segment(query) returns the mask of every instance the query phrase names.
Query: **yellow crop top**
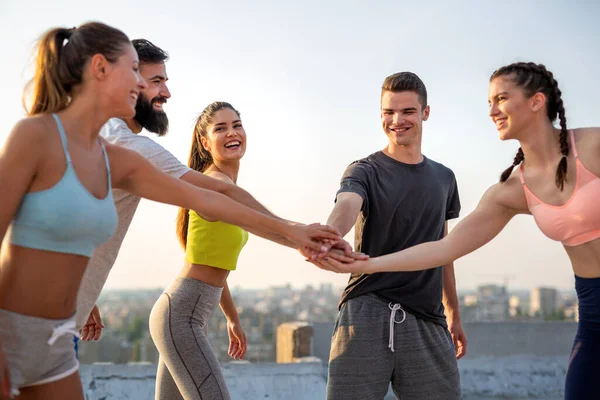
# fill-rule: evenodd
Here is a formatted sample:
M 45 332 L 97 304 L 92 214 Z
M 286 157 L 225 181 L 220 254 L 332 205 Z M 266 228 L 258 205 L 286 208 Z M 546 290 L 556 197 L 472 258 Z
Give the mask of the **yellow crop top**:
M 248 233 L 244 230 L 236 226 L 219 221 L 213 222 L 209 222 L 204 219 L 194 211 L 190 209 L 185 260 L 191 263 L 205 265 L 228 270 L 235 270 L 239 254 L 246 243 L 248 239 Z

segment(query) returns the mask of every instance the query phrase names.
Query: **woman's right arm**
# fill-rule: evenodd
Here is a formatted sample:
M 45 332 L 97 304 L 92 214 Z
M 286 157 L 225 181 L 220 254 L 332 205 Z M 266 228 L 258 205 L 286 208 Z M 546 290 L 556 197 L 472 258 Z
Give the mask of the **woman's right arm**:
M 504 200 L 508 194 L 506 184 L 497 184 L 488 189 L 475 210 L 466 217 L 446 236 L 441 240 L 423 243 L 398 252 L 348 264 L 343 264 L 331 259 L 319 262 L 320 267 L 338 272 L 357 272 L 366 273 L 400 271 L 415 271 L 428 269 L 452 263 L 453 261 L 478 249 L 496 237 L 513 217 L 518 213 L 515 209 L 509 208 Z
M 0 149 L 0 245 L 17 210 L 22 199 L 34 178 L 41 154 L 40 148 L 46 148 L 39 142 L 43 141 L 40 131 L 39 123 L 29 120 L 24 120 L 17 123 Z M 10 376 L 1 341 L 0 342 L 0 399 L 10 399 Z
M 161 172 L 155 168 L 146 160 L 136 152 L 112 145 L 106 145 L 110 157 L 113 180 L 113 186 L 151 200 L 193 210 L 208 220 L 217 220 L 238 226 L 257 235 L 272 240 L 276 236 L 282 244 L 297 248 L 308 247 L 316 251 L 321 251 L 323 247 L 320 242 L 325 239 L 340 240 L 339 233 L 327 226 L 309 226 L 285 222 L 265 215 L 241 204 L 220 193 L 199 188 Z

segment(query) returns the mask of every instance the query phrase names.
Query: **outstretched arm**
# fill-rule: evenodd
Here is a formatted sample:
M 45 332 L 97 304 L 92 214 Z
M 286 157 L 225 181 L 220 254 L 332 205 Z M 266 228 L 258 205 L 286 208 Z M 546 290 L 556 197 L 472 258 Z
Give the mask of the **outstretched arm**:
M 338 241 L 330 241 L 324 244 L 325 250 L 319 253 L 302 251 L 301 252 L 309 261 L 313 262 L 318 259 L 322 258 L 326 255 L 339 261 L 349 263 L 355 260 L 367 259 L 368 257 L 363 254 L 352 251 L 352 246 L 342 238 L 350 231 L 358 216 L 362 207 L 363 201 L 362 197 L 356 193 L 350 192 L 343 192 L 338 194 L 335 205 L 327 221 L 327 225 L 332 227 L 340 233 L 341 237 Z
M 357 261 L 351 264 L 345 265 L 333 260 L 324 260 L 319 264 L 322 268 L 338 272 L 361 272 L 366 273 L 400 271 L 415 271 L 433 268 L 451 263 L 455 260 L 481 247 L 493 239 L 517 213 L 515 209 L 508 208 L 502 200 L 502 188 L 500 183 L 492 187 L 485 193 L 476 209 L 466 217 L 445 237 L 441 240 L 423 243 L 398 252 L 379 257 L 372 258 L 366 261 Z
M 224 195 L 240 203 L 261 213 L 271 217 L 283 220 L 272 213 L 260 203 L 248 192 L 234 184 L 220 180 L 197 171 L 192 170 L 184 174 L 180 179 L 197 187 L 215 191 Z
M 263 206 L 247 192 L 236 185 L 224 174 L 219 172 L 213 172 L 209 174 L 202 173 L 192 170 L 185 174 L 179 179 L 192 184 L 197 187 L 212 190 L 216 192 L 224 194 L 234 200 L 263 214 L 288 224 L 294 224 L 293 222 L 285 220 L 274 215 Z M 278 234 L 273 234 L 265 231 L 265 238 L 288 247 L 295 248 L 295 244 L 288 239 Z
M 335 205 L 327 221 L 328 225 L 333 227 L 338 230 L 343 237 L 349 232 L 355 223 L 361 209 L 363 202 L 362 196 L 352 192 L 343 192 L 338 194 Z
M 199 188 L 161 172 L 155 168 L 146 160 L 136 152 L 116 146 L 108 145 L 107 149 L 109 153 L 113 175 L 113 186 L 151 200 L 193 210 L 208 220 L 217 220 L 236 225 L 259 236 L 269 239 L 275 237 L 280 238 L 283 244 L 294 244 L 293 248 L 301 248 L 306 246 L 316 251 L 322 251 L 321 240 L 339 240 L 339 234 L 333 229 L 323 226 L 307 226 L 299 224 L 287 223 L 260 213 L 233 200 L 219 193 Z

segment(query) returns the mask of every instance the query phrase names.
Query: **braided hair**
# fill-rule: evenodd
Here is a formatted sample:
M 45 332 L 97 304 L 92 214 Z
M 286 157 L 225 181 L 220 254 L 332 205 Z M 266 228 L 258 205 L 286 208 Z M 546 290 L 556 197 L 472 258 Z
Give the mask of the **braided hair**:
M 529 98 L 538 93 L 542 93 L 547 97 L 546 110 L 548 118 L 552 122 L 559 118 L 561 130 L 558 138 L 561 152 L 563 156 L 560 161 L 557 168 L 555 181 L 558 188 L 562 191 L 567 177 L 567 159 L 570 149 L 568 138 L 567 124 L 562 96 L 556 80 L 551 72 L 547 70 L 545 66 L 541 64 L 518 62 L 503 67 L 495 71 L 489 81 L 502 76 L 512 75 L 514 83 L 523 90 L 526 97 Z M 510 176 L 515 166 L 519 165 L 524 159 L 523 150 L 519 148 L 511 166 L 502 173 L 500 178 L 500 182 L 505 182 Z

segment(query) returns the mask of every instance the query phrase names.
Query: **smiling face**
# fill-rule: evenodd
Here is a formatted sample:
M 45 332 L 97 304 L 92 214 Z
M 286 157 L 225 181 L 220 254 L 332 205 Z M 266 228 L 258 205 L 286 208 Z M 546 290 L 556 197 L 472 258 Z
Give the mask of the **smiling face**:
M 122 53 L 114 63 L 110 63 L 99 59 L 104 57 L 100 55 L 95 55 L 92 59 L 92 64 L 95 64 L 96 68 L 104 68 L 107 79 L 102 79 L 103 88 L 101 89 L 106 95 L 111 108 L 110 114 L 119 117 L 130 117 L 134 115 L 136 106 L 140 92 L 146 89 L 146 82 L 139 74 L 138 56 L 134 48 L 130 44 L 126 44 Z
M 229 108 L 224 108 L 215 112 L 211 119 L 211 123 L 207 127 L 206 135 L 201 137 L 203 147 L 211 154 L 214 161 L 228 162 L 235 161 L 239 161 L 245 153 L 246 145 L 246 134 L 239 116 L 236 112 Z
M 407 146 L 420 144 L 422 136 L 422 123 L 428 119 L 429 113 L 429 106 L 423 107 L 418 94 L 412 91 L 404 91 L 400 92 L 384 91 L 381 98 L 381 117 L 382 127 L 388 138 L 390 146 Z
M 163 108 L 163 106 L 171 96 L 170 92 L 166 84 L 168 79 L 165 62 L 151 64 L 142 64 L 140 67 L 140 75 L 144 78 L 147 83 L 147 87 L 141 92 L 136 105 L 136 114 L 134 118 L 143 128 L 160 136 L 164 136 L 168 131 L 168 118 Z
M 497 77 L 491 80 L 489 86 L 488 100 L 489 106 L 489 114 L 497 129 L 500 135 L 501 140 L 518 139 L 527 131 L 527 127 L 537 118 L 546 119 L 545 96 L 539 92 L 528 98 L 526 97 L 523 89 L 515 84 L 514 79 L 511 75 L 506 75 Z

